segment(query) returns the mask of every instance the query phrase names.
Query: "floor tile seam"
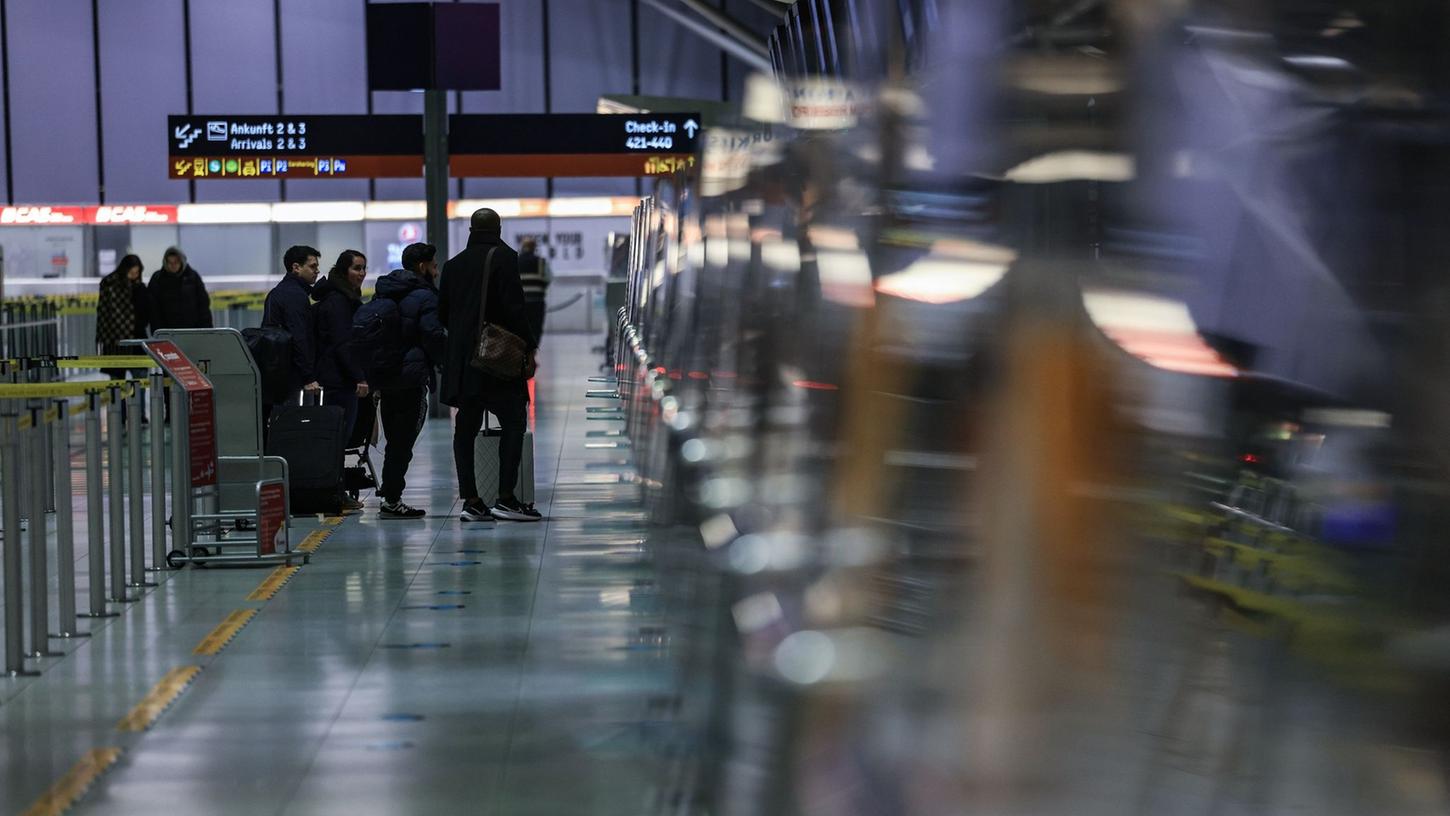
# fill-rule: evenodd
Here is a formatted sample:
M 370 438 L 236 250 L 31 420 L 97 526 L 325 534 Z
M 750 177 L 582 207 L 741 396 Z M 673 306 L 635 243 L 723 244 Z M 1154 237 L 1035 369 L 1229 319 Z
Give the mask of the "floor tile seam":
M 497 812 L 498 799 L 502 796 L 512 755 L 524 684 L 529 670 L 526 659 L 532 639 L 538 604 L 538 591 L 545 569 L 545 562 L 550 555 L 549 538 L 553 530 L 553 519 L 549 517 L 543 522 L 546 526 L 540 545 L 535 580 L 529 603 L 529 621 L 525 634 L 519 665 L 519 674 L 508 723 L 503 754 L 500 760 L 497 780 L 492 797 L 490 812 Z M 582 396 L 570 398 L 568 410 L 562 414 L 564 421 L 554 469 L 557 480 L 558 464 L 562 462 L 568 446 L 567 432 L 576 415 L 586 402 Z M 557 491 L 551 491 L 551 495 L 557 495 Z
M 379 635 L 359 667 L 346 693 L 341 697 L 329 722 L 316 741 L 316 747 L 301 768 L 294 784 L 283 800 L 277 812 L 277 816 L 285 815 L 309 776 L 362 678 L 376 657 L 382 640 L 388 636 L 388 630 L 396 619 L 410 591 L 427 564 L 427 559 L 436 548 L 440 538 L 449 527 L 446 523 L 438 526 L 428 550 L 414 571 L 398 600 L 397 604 L 379 629 Z M 458 499 L 449 504 L 449 517 L 456 516 L 454 510 L 460 504 Z M 345 521 L 334 530 L 346 526 Z

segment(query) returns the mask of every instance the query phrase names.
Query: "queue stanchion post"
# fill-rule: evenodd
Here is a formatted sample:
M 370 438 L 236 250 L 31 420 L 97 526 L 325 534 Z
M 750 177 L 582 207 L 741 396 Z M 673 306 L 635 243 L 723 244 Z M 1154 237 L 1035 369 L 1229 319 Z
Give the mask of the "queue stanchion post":
M 79 615 L 88 619 L 115 617 L 119 615 L 106 609 L 105 534 L 104 493 L 102 463 L 103 457 L 102 424 L 103 401 L 100 391 L 91 391 L 87 396 L 87 410 L 85 416 L 85 437 L 84 450 L 86 474 L 88 540 L 87 559 L 89 580 L 88 593 L 88 611 Z
M 152 571 L 166 570 L 166 502 L 165 498 L 167 462 L 165 440 L 165 407 L 164 374 L 154 371 L 150 377 L 150 391 L 149 395 L 151 420 L 149 424 L 151 473 L 152 547 Z
M 188 423 L 189 405 L 186 392 L 179 382 L 171 380 L 171 421 L 173 477 L 172 482 L 172 532 L 174 549 L 189 553 L 192 546 L 191 518 L 193 506 L 189 446 L 189 430 Z
M 140 380 L 131 379 L 128 384 L 129 392 L 126 399 L 127 488 L 129 504 L 129 587 L 136 588 L 155 587 L 156 583 L 148 582 L 145 575 L 145 494 L 143 431 L 141 420 L 142 399 Z
M 57 498 L 54 477 L 54 458 L 52 452 L 54 441 L 50 432 L 40 433 L 44 443 L 43 472 L 44 478 L 43 482 L 45 498 L 45 510 L 52 513 L 57 511 Z M 42 361 L 37 374 L 37 381 L 46 383 L 58 381 L 59 370 L 57 361 L 52 357 Z
M 31 424 L 23 444 L 28 445 L 28 478 L 33 484 L 28 527 L 30 571 L 30 649 L 28 656 L 32 658 L 58 657 L 62 654 L 49 651 L 48 524 L 44 507 L 46 495 L 43 483 L 47 469 L 45 460 L 47 447 L 44 438 L 47 433 L 44 407 L 31 407 L 30 412 Z
M 134 601 L 126 594 L 125 551 L 125 501 L 124 497 L 123 444 L 124 433 L 122 417 L 121 388 L 111 385 L 106 413 L 108 495 L 109 499 L 110 569 L 109 573 L 111 602 L 128 603 Z
M 74 520 L 73 516 L 74 506 L 73 487 L 71 482 L 70 413 L 66 399 L 55 399 L 51 405 L 57 417 L 52 424 L 52 464 L 57 501 L 56 528 L 57 571 L 59 588 L 58 609 L 58 631 L 52 637 L 67 639 L 89 635 L 78 630 L 76 602 Z
M 39 673 L 26 670 L 24 666 L 22 576 L 20 485 L 23 480 L 21 462 L 21 445 L 17 413 L 8 412 L 0 416 L 0 472 L 0 522 L 4 526 L 3 570 L 5 629 L 5 674 L 10 677 L 31 676 Z

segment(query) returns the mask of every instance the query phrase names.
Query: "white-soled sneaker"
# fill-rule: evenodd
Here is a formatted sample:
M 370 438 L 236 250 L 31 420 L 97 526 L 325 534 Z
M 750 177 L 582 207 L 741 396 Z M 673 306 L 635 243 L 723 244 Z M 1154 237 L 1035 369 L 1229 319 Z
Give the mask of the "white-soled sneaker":
M 493 515 L 504 520 L 523 522 L 536 522 L 542 519 L 541 513 L 534 508 L 533 504 L 525 504 L 515 499 L 499 498 L 492 510 Z
M 426 517 L 426 511 L 407 505 L 401 501 L 389 501 L 385 500 L 381 503 L 379 513 L 381 518 L 402 519 L 414 519 Z
M 460 517 L 463 522 L 482 523 L 494 523 L 496 519 L 487 506 L 479 499 L 474 499 L 464 503 Z

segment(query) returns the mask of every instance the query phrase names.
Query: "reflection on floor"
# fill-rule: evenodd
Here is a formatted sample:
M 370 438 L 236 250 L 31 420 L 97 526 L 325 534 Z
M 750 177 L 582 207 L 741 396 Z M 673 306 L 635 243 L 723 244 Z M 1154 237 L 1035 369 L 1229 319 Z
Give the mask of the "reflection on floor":
M 661 746 L 675 687 L 634 487 L 600 475 L 622 470 L 620 451 L 587 446 L 601 423 L 585 421 L 586 378 L 597 361 L 586 349 L 592 338 L 560 336 L 547 348 L 536 403 L 535 470 L 544 524 L 465 527 L 459 523 L 447 422 L 431 419 L 418 446 L 404 500 L 431 512 L 423 521 L 380 521 L 373 500 L 365 514 L 345 520 L 321 545 L 316 556 L 268 601 L 248 601 L 269 570 L 186 569 L 167 580 L 29 683 L 0 679 L 0 811 L 20 814 L 95 749 L 121 748 L 118 762 L 99 777 L 74 812 L 116 814 L 641 814 L 658 806 Z M 216 656 L 194 654 L 197 645 L 239 609 L 257 612 Z M 137 714 L 151 729 L 132 733 L 116 726 L 161 683 L 154 709 Z M 308 519 L 293 532 L 299 538 L 322 524 Z M 201 667 L 189 684 L 174 669 Z

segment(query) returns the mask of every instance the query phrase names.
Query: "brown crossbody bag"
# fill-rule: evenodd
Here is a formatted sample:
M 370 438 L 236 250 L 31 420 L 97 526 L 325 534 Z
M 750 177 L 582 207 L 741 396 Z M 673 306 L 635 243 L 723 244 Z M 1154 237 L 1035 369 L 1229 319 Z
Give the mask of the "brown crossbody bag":
M 526 380 L 532 377 L 534 364 L 526 341 L 505 328 L 487 321 L 486 310 L 492 271 L 492 259 L 497 248 L 493 246 L 485 257 L 480 297 L 479 330 L 470 364 L 474 369 L 501 379 L 513 381 Z

